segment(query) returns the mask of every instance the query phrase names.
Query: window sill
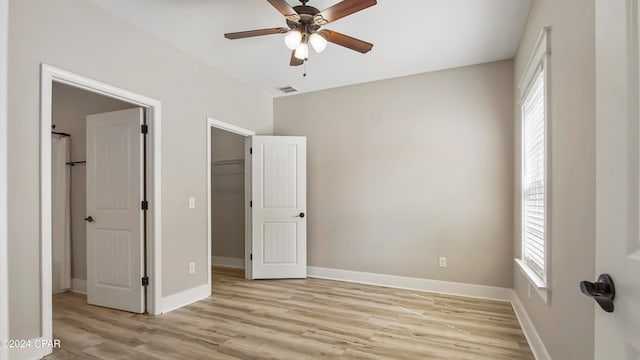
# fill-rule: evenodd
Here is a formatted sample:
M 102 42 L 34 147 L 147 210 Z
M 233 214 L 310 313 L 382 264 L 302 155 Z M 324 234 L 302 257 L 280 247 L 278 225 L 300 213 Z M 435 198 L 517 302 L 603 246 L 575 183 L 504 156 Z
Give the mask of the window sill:
M 533 270 L 521 259 L 516 258 L 515 261 L 521 271 L 527 280 L 529 281 L 530 285 L 536 292 L 544 302 L 545 304 L 549 304 L 549 298 L 550 290 L 545 282 L 543 282 Z

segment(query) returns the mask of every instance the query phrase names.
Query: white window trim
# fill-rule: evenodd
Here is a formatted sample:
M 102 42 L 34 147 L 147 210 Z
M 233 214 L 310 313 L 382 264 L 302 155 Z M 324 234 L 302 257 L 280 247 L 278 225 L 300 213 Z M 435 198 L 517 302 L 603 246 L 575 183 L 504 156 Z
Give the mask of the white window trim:
M 544 108 L 545 114 L 545 227 L 545 267 L 543 276 L 541 277 L 527 264 L 522 257 L 522 253 L 524 248 L 524 233 L 522 205 L 522 191 L 520 188 L 521 204 L 521 252 L 520 257 L 514 260 L 525 277 L 544 302 L 548 304 L 550 296 L 551 282 L 550 276 L 551 270 L 551 241 L 550 237 L 551 221 L 551 209 L 550 204 L 551 184 L 550 177 L 551 179 L 550 153 L 551 149 L 550 124 L 550 79 L 549 60 L 550 48 L 549 35 L 550 27 L 544 27 L 537 41 L 532 55 L 526 67 L 518 86 L 520 103 L 521 105 L 537 75 L 541 66 L 544 74 L 545 100 Z M 521 167 L 520 172 L 522 183 L 522 178 L 524 162 L 524 155 L 521 149 Z M 520 121 L 522 125 L 522 113 L 521 113 Z

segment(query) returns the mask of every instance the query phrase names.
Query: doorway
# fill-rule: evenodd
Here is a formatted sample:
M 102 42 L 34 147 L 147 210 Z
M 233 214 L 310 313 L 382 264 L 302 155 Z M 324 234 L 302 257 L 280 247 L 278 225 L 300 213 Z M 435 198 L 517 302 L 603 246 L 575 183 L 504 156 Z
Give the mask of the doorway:
M 216 120 L 207 117 L 207 172 L 208 226 L 209 272 L 208 283 L 212 286 L 211 272 L 212 266 L 236 269 L 244 269 L 244 278 L 252 279 L 250 262 L 251 250 L 250 225 L 251 214 L 250 210 L 251 188 L 250 137 L 255 135 L 255 132 Z
M 137 94 L 88 78 L 43 64 L 41 68 L 41 120 L 40 155 L 41 197 L 40 201 L 41 263 L 40 271 L 41 319 L 41 338 L 32 340 L 52 340 L 52 205 L 52 149 L 51 145 L 53 90 L 56 83 L 87 91 L 134 105 L 141 108 L 147 123 L 146 149 L 147 159 L 144 169 L 146 176 L 146 191 L 149 202 L 145 217 L 144 226 L 147 236 L 146 244 L 148 284 L 147 289 L 147 312 L 153 315 L 162 314 L 161 297 L 161 224 L 159 214 L 161 213 L 160 158 L 161 103 L 156 100 Z
M 54 83 L 52 95 L 52 210 L 52 287 L 53 293 L 72 291 L 87 295 L 87 228 L 85 219 L 89 216 L 86 210 L 87 199 L 86 134 L 86 117 L 93 114 L 109 112 L 139 107 L 137 105 L 89 92 L 85 90 L 59 83 Z

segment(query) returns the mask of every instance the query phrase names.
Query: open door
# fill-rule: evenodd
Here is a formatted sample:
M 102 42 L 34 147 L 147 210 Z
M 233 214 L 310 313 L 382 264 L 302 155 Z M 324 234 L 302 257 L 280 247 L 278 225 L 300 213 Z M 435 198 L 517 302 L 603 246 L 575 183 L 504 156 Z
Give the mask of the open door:
M 143 212 L 141 204 L 144 199 L 143 170 L 144 166 L 143 135 L 140 128 L 144 120 L 142 108 L 124 110 L 87 116 L 86 154 L 87 158 L 87 252 L 87 283 L 88 303 L 138 313 L 144 312 L 144 292 L 142 282 L 144 271 L 143 257 L 144 253 L 144 235 Z
M 596 274 L 602 281 L 596 282 L 597 288 L 588 286 L 600 306 L 595 305 L 595 359 L 640 360 L 640 129 L 639 64 L 640 12 L 637 1 L 617 0 L 596 0 L 596 195 Z M 609 275 L 615 287 L 601 285 L 609 282 Z
M 252 275 L 254 279 L 297 278 L 307 278 L 306 229 L 306 137 L 262 136 L 253 136 L 251 156 L 252 192 L 251 196 L 252 202 L 251 214 L 252 222 L 252 254 L 251 259 Z

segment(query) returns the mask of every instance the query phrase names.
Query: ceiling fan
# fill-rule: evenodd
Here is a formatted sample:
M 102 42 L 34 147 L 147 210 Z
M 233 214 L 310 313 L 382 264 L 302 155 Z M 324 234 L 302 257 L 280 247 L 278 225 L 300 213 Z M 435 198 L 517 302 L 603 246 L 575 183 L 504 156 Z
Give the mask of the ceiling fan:
M 280 27 L 230 33 L 224 34 L 225 38 L 232 40 L 265 35 L 286 34 L 285 41 L 286 46 L 292 51 L 290 66 L 300 66 L 308 59 L 309 51 L 309 43 L 317 53 L 324 51 L 329 42 L 363 53 L 367 53 L 373 48 L 373 44 L 327 29 L 319 30 L 322 26 L 377 4 L 377 0 L 345 0 L 322 11 L 314 7 L 306 5 L 309 0 L 299 0 L 303 4 L 292 7 L 284 0 L 266 0 L 285 17 L 288 28 Z

